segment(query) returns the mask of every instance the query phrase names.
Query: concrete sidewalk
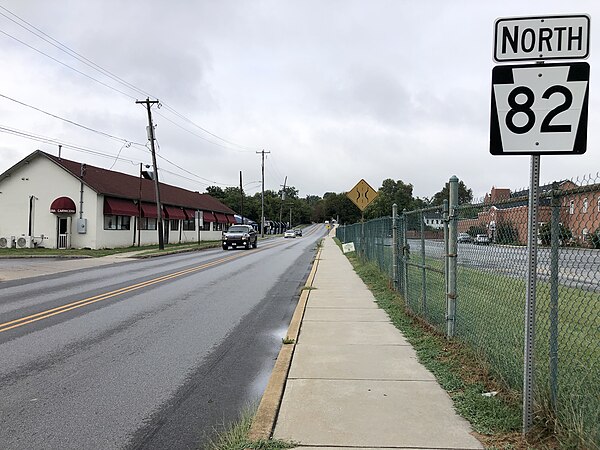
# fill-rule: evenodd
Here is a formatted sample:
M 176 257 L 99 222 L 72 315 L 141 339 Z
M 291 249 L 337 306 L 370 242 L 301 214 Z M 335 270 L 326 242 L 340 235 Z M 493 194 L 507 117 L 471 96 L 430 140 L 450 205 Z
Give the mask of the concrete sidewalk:
M 390 321 L 386 313 L 377 306 L 372 295 L 331 237 L 327 237 L 321 250 L 302 320 L 273 433 L 273 438 L 296 442 L 303 447 L 331 447 L 415 449 L 482 449 L 482 445 L 471 433 L 470 425 L 455 413 L 451 399 L 435 380 L 434 376 L 417 361 L 416 353 Z

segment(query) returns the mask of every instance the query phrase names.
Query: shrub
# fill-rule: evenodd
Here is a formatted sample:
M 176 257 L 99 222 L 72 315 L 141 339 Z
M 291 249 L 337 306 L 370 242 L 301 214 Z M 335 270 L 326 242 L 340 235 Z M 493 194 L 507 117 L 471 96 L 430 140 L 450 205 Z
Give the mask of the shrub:
M 495 242 L 499 244 L 516 244 L 519 242 L 518 235 L 518 231 L 516 227 L 509 221 L 500 222 L 496 225 L 495 236 Z
M 551 245 L 551 222 L 546 222 L 539 228 L 538 235 L 541 241 L 542 245 Z M 560 245 L 564 245 L 564 243 L 570 241 L 573 237 L 572 231 L 560 222 L 559 227 L 559 241 Z

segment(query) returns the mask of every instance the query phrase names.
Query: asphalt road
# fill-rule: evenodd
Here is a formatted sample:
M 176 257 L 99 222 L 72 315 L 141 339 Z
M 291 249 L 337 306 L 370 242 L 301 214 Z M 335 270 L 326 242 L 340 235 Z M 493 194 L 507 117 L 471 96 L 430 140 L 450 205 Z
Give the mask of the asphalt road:
M 18 449 L 145 448 L 199 448 L 215 428 L 237 418 L 241 410 L 259 399 L 266 384 L 315 253 L 316 243 L 327 231 L 320 225 L 299 238 L 285 240 L 281 238 L 260 242 L 258 250 L 212 250 L 143 260 L 0 283 L 0 443 L 3 448 Z
M 458 264 L 463 266 L 518 278 L 525 278 L 528 270 L 528 251 L 526 247 L 518 246 L 492 245 L 476 245 L 469 243 L 459 243 L 458 248 Z M 597 292 L 600 292 L 600 251 L 592 249 L 560 247 L 558 255 L 558 278 L 561 285 Z M 545 281 L 549 280 L 550 274 L 550 261 L 551 257 L 549 248 L 539 246 L 538 251 L 538 268 L 537 272 L 540 280 Z M 444 253 L 444 245 L 442 241 L 425 240 L 425 256 L 441 259 Z M 419 260 L 421 249 L 421 240 L 409 240 L 411 251 L 411 258 L 414 262 Z

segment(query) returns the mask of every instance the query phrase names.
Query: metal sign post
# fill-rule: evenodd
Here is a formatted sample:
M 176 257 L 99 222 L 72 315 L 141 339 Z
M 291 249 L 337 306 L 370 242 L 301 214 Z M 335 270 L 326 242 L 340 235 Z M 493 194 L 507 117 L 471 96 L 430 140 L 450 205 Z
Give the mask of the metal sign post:
M 589 55 L 590 29 L 590 17 L 586 15 L 565 15 L 497 19 L 495 23 L 494 58 L 495 62 L 524 61 L 537 61 L 537 64 L 504 66 L 496 66 L 492 72 L 491 118 L 490 127 L 490 154 L 495 155 L 531 155 L 531 166 L 528 217 L 528 262 L 525 316 L 523 401 L 523 434 L 528 433 L 533 425 L 534 395 L 535 317 L 536 307 L 537 256 L 540 160 L 540 154 L 581 154 L 586 153 L 589 86 L 589 65 L 585 62 L 558 63 L 544 65 L 545 60 L 586 59 Z
M 531 155 L 531 167 L 529 197 L 528 226 L 528 261 L 527 286 L 525 312 L 524 368 L 523 401 L 523 433 L 528 433 L 533 423 L 533 406 L 534 364 L 535 324 L 536 300 L 537 268 L 537 240 L 539 191 L 540 155 Z

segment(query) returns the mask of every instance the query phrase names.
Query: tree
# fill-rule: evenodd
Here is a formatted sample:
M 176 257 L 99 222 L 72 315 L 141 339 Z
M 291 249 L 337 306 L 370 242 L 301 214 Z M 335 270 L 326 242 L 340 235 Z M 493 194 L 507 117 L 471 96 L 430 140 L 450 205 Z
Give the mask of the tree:
M 509 245 L 510 244 L 519 244 L 518 231 L 516 227 L 509 221 L 500 221 L 496 226 L 494 239 L 496 243 L 501 244 Z
M 399 214 L 404 209 L 410 210 L 415 208 L 415 200 L 413 197 L 413 188 L 412 184 L 407 184 L 400 180 L 396 181 L 388 178 L 383 181 L 381 186 L 378 191 L 378 197 L 369 205 L 365 211 L 365 218 L 370 219 L 381 217 L 391 216 L 393 203 L 397 204 Z
M 470 203 L 473 199 L 472 189 L 467 188 L 463 181 L 459 181 L 458 186 L 458 204 Z M 449 182 L 447 182 L 442 190 L 436 193 L 431 200 L 431 205 L 435 206 L 443 204 L 443 200 L 449 200 Z
M 359 221 L 361 217 L 361 212 L 346 195 L 346 193 L 337 193 L 329 192 L 324 194 L 323 199 L 316 204 L 311 215 L 313 221 L 317 222 L 321 222 L 325 220 L 338 219 L 340 223 L 355 223 Z

